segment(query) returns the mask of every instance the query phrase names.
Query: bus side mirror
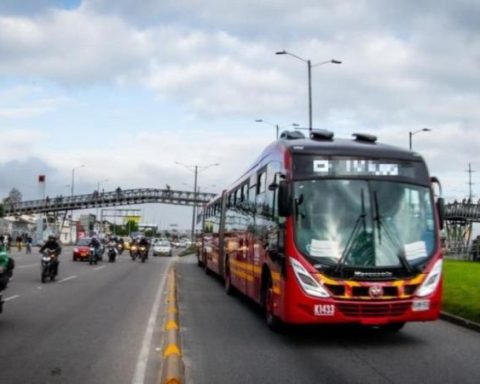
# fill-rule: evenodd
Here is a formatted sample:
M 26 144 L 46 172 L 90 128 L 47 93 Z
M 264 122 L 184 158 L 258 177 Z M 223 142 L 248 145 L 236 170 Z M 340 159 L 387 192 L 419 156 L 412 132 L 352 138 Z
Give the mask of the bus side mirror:
M 289 187 L 288 183 L 284 180 L 279 181 L 278 194 L 278 210 L 279 216 L 284 217 L 288 217 L 291 213 L 291 197 L 289 191 Z
M 436 208 L 438 213 L 439 221 L 439 227 L 441 230 L 444 228 L 445 208 L 444 200 L 443 196 L 441 183 L 437 177 L 431 177 L 430 180 L 432 184 L 436 184 L 438 186 L 439 192 L 439 196 L 436 201 Z
M 441 230 L 444 228 L 445 208 L 444 199 L 443 197 L 439 197 L 436 202 L 436 206 L 438 214 L 439 220 L 439 226 Z

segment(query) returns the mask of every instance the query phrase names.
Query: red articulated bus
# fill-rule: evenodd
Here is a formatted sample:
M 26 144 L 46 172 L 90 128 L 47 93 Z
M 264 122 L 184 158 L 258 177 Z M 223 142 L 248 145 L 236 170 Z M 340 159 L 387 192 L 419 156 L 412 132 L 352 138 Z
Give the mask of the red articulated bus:
M 354 139 L 335 139 L 333 133 L 323 130 L 312 130 L 307 139 L 300 131 L 284 132 L 278 140 L 266 148 L 254 164 L 234 183 L 204 207 L 202 240 L 198 255 L 198 264 L 224 278 L 226 293 L 238 291 L 258 302 L 264 309 L 267 324 L 273 329 L 283 324 L 355 323 L 397 332 L 406 322 L 435 320 L 439 316 L 442 292 L 442 259 L 439 230 L 443 225 L 443 199 L 434 195 L 433 184 L 440 184 L 436 178 L 430 178 L 425 162 L 418 153 L 378 143 L 376 137 L 368 134 L 354 134 Z

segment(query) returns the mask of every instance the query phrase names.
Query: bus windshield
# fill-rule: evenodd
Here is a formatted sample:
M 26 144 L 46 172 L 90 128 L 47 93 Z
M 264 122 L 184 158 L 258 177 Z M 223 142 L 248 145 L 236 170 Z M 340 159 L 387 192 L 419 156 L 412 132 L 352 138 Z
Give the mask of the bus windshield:
M 365 268 L 408 267 L 418 265 L 426 261 L 433 253 L 435 246 L 434 214 L 429 187 L 383 180 L 379 181 L 373 180 L 319 179 L 294 182 L 294 196 L 295 238 L 298 249 L 315 264 L 340 265 L 351 268 Z

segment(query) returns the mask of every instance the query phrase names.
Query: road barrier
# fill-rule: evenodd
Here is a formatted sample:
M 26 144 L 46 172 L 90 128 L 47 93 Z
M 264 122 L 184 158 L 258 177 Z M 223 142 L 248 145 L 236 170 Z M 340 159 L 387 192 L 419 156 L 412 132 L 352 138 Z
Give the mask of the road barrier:
M 161 370 L 159 384 L 179 384 L 184 383 L 184 377 L 185 369 L 182 357 L 180 338 L 180 334 L 179 315 L 177 299 L 177 288 L 175 267 L 171 267 L 168 277 L 167 300 L 167 313 L 164 327 L 165 337 L 163 352 L 163 362 Z

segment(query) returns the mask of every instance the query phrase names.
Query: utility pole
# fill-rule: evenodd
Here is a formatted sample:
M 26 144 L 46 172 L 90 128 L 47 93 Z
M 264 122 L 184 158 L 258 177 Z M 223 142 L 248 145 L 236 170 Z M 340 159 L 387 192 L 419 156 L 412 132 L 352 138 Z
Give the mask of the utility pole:
M 195 234 L 196 206 L 196 202 L 195 203 L 194 201 L 193 208 L 192 221 L 191 234 L 191 238 L 192 244 L 195 240 Z M 195 165 L 194 172 L 194 200 L 196 201 L 197 195 L 197 185 L 198 169 L 198 165 Z
M 472 191 L 472 187 L 474 183 L 472 181 L 472 173 L 476 172 L 471 168 L 471 163 L 469 163 L 468 166 L 468 170 L 464 171 L 467 172 L 469 175 L 469 180 L 467 184 L 469 185 L 469 201 L 472 201 L 473 194 Z

